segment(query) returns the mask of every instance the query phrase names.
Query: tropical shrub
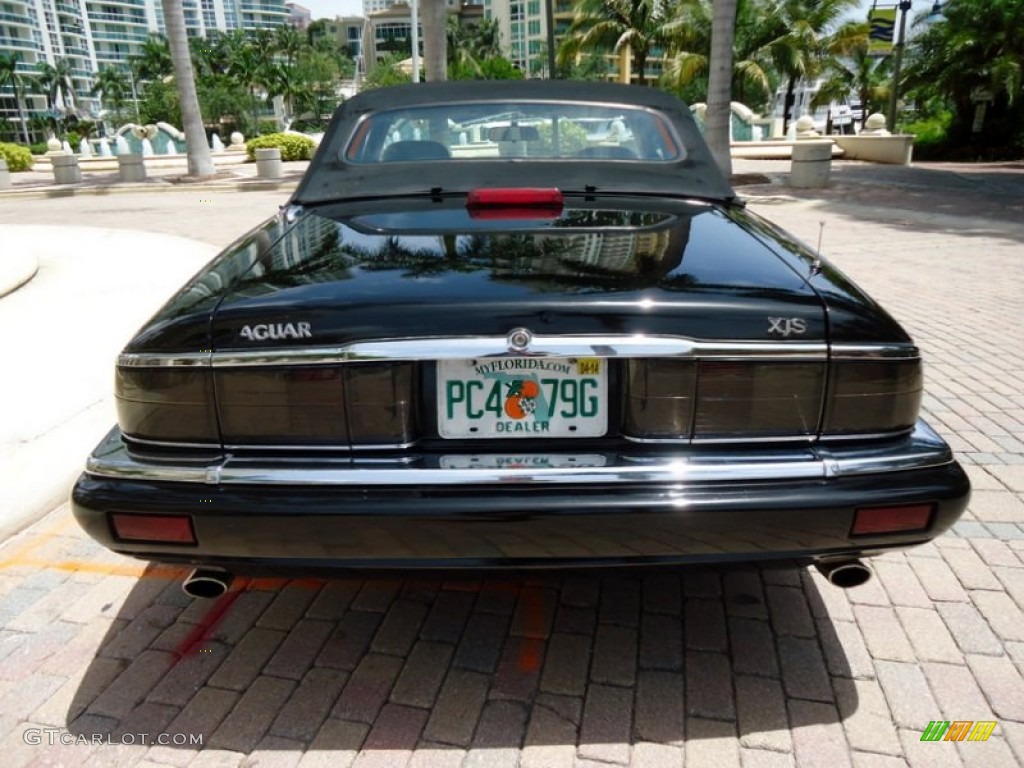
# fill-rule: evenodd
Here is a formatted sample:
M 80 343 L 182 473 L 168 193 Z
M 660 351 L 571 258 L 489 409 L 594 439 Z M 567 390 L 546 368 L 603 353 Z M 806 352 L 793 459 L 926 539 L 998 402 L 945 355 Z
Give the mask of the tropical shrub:
M 0 143 L 0 154 L 6 161 L 9 172 L 20 172 L 29 170 L 33 164 L 33 157 L 31 151 L 25 146 L 9 143 Z
M 246 144 L 247 153 L 250 159 L 255 159 L 255 149 L 276 148 L 280 149 L 282 160 L 287 161 L 307 160 L 311 158 L 315 147 L 315 142 L 309 137 L 297 134 L 285 133 L 274 133 L 248 140 Z
M 948 132 L 953 116 L 949 111 L 908 123 L 899 125 L 899 133 L 913 134 L 915 136 L 914 143 L 914 156 L 920 160 L 941 158 L 949 143 Z

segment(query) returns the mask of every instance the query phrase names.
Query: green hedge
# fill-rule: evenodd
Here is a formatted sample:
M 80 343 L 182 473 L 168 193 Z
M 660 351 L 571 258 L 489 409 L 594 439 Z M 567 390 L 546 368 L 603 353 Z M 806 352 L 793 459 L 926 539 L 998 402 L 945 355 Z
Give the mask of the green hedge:
M 33 164 L 33 157 L 31 152 L 27 147 L 15 144 L 7 143 L 0 143 L 0 156 L 3 156 L 6 161 L 9 172 L 19 172 L 29 170 Z
M 247 153 L 250 159 L 255 159 L 255 149 L 280 148 L 282 161 L 310 160 L 316 145 L 313 139 L 303 135 L 283 133 L 274 133 L 252 139 L 246 143 Z

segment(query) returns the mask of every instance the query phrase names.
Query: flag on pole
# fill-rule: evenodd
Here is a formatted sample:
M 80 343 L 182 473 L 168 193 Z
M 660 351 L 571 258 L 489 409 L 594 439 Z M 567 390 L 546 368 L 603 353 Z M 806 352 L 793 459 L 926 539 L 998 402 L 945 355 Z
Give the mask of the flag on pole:
M 883 8 L 871 7 L 868 16 L 868 21 L 870 26 L 869 39 L 869 53 L 877 55 L 884 55 L 890 53 L 892 47 L 897 14 L 897 7 Z

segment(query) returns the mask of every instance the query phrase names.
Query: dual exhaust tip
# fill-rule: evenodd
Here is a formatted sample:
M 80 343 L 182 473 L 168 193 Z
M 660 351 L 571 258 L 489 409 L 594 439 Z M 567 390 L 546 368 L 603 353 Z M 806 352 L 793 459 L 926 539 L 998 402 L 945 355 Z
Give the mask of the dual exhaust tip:
M 223 570 L 198 568 L 193 570 L 186 578 L 182 585 L 183 590 L 189 597 L 210 599 L 217 598 L 226 593 L 233 579 L 233 575 Z M 831 585 L 846 589 L 864 584 L 871 578 L 872 572 L 862 561 L 854 559 L 814 564 Z
M 859 586 L 867 582 L 872 577 L 872 571 L 861 561 L 857 559 L 815 563 L 815 566 L 830 584 L 845 589 Z
M 233 575 L 223 570 L 214 569 L 196 568 L 185 579 L 182 585 L 183 590 L 189 597 L 210 599 L 222 596 L 228 589 L 233 579 Z

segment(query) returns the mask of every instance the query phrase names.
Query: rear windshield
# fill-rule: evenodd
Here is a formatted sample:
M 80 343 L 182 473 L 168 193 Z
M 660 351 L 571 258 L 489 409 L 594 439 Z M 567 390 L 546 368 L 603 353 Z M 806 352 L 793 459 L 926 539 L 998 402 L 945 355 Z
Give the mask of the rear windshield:
M 539 102 L 476 102 L 413 107 L 371 113 L 360 122 L 342 153 L 345 162 L 364 164 L 510 158 L 600 160 L 631 162 L 662 162 L 677 161 L 683 158 L 682 145 L 669 124 L 658 114 L 647 109 L 597 104 Z

